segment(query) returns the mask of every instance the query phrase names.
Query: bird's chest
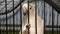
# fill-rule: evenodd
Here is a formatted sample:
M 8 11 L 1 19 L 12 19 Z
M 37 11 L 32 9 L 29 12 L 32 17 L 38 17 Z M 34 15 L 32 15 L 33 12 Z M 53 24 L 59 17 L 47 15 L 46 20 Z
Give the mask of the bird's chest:
M 37 19 L 37 23 L 35 19 L 36 18 L 31 18 L 33 19 L 30 19 L 31 28 L 30 29 L 30 34 L 35 34 L 36 32 L 36 28 L 37 26 L 37 31 L 40 31 L 38 33 L 40 34 L 41 27 L 40 22 L 39 23 Z
M 31 26 L 29 30 L 30 32 L 30 34 L 35 34 L 36 30 L 36 24 L 35 17 L 31 17 L 30 19 L 29 17 L 29 22 L 30 26 Z M 26 32 L 24 33 L 28 33 L 26 26 L 28 24 L 28 20 L 27 19 L 25 26 L 24 25 L 23 30 Z M 39 31 L 41 27 L 40 26 L 40 22 L 39 24 L 37 19 L 37 31 Z

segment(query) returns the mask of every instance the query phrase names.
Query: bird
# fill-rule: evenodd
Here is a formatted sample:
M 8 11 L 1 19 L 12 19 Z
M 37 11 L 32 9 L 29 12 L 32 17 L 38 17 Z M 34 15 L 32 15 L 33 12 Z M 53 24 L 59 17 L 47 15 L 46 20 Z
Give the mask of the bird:
M 22 24 L 22 34 L 28 34 L 28 27 L 29 29 L 29 33 L 32 34 L 36 34 L 36 31 L 37 33 L 38 34 L 44 34 L 44 20 L 40 17 L 37 15 L 37 19 L 35 21 L 35 6 L 37 6 L 33 3 L 29 3 L 30 4 L 28 5 L 29 4 L 27 3 L 25 3 L 23 4 L 22 5 L 22 9 L 23 13 L 24 17 L 23 15 L 24 20 Z M 28 12 L 29 11 L 29 24 L 28 21 Z M 37 31 L 36 30 L 35 23 L 37 23 Z M 21 31 L 18 33 L 21 34 Z M 29 6 L 29 8 L 28 10 L 28 6 Z M 35 22 L 36 21 L 38 22 Z

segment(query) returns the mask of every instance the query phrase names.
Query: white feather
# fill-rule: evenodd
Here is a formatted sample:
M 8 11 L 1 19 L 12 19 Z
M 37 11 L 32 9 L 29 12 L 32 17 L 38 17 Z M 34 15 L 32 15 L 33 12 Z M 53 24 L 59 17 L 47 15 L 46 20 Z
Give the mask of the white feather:
M 29 23 L 31 24 L 30 27 L 31 25 L 30 30 L 30 34 L 35 34 L 35 4 L 30 3 L 29 6 Z M 44 23 L 43 19 L 41 19 L 37 14 L 37 34 L 43 34 L 44 32 L 43 33 L 44 27 Z M 22 34 L 28 34 L 28 32 L 26 26 L 28 23 L 28 15 L 25 15 L 24 18 L 24 23 L 22 25 Z M 26 12 L 28 9 L 28 5 L 29 4 L 25 3 L 22 5 L 22 9 Z M 19 34 L 21 34 L 20 32 Z

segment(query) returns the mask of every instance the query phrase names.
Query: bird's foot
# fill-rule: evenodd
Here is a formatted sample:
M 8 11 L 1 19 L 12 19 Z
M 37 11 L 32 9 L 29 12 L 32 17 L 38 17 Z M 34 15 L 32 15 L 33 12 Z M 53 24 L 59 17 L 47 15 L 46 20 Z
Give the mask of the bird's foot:
M 30 30 L 31 24 L 27 24 L 26 26 L 27 30 L 29 28 Z

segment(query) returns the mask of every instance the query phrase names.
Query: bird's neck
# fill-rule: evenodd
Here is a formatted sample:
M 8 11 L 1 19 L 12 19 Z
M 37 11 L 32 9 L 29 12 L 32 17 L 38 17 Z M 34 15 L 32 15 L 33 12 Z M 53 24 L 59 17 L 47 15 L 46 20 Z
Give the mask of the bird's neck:
M 27 14 L 26 16 L 25 14 L 24 19 L 24 23 L 25 25 L 28 21 L 28 18 L 30 21 L 31 18 L 35 18 L 35 12 L 30 12 L 29 14 L 29 18 Z
M 29 19 L 29 22 L 31 18 L 35 18 L 35 8 L 33 8 L 33 9 L 29 10 L 29 15 L 28 14 L 24 16 L 24 26 L 25 24 L 28 23 L 28 19 Z M 29 17 L 28 16 L 29 16 Z

